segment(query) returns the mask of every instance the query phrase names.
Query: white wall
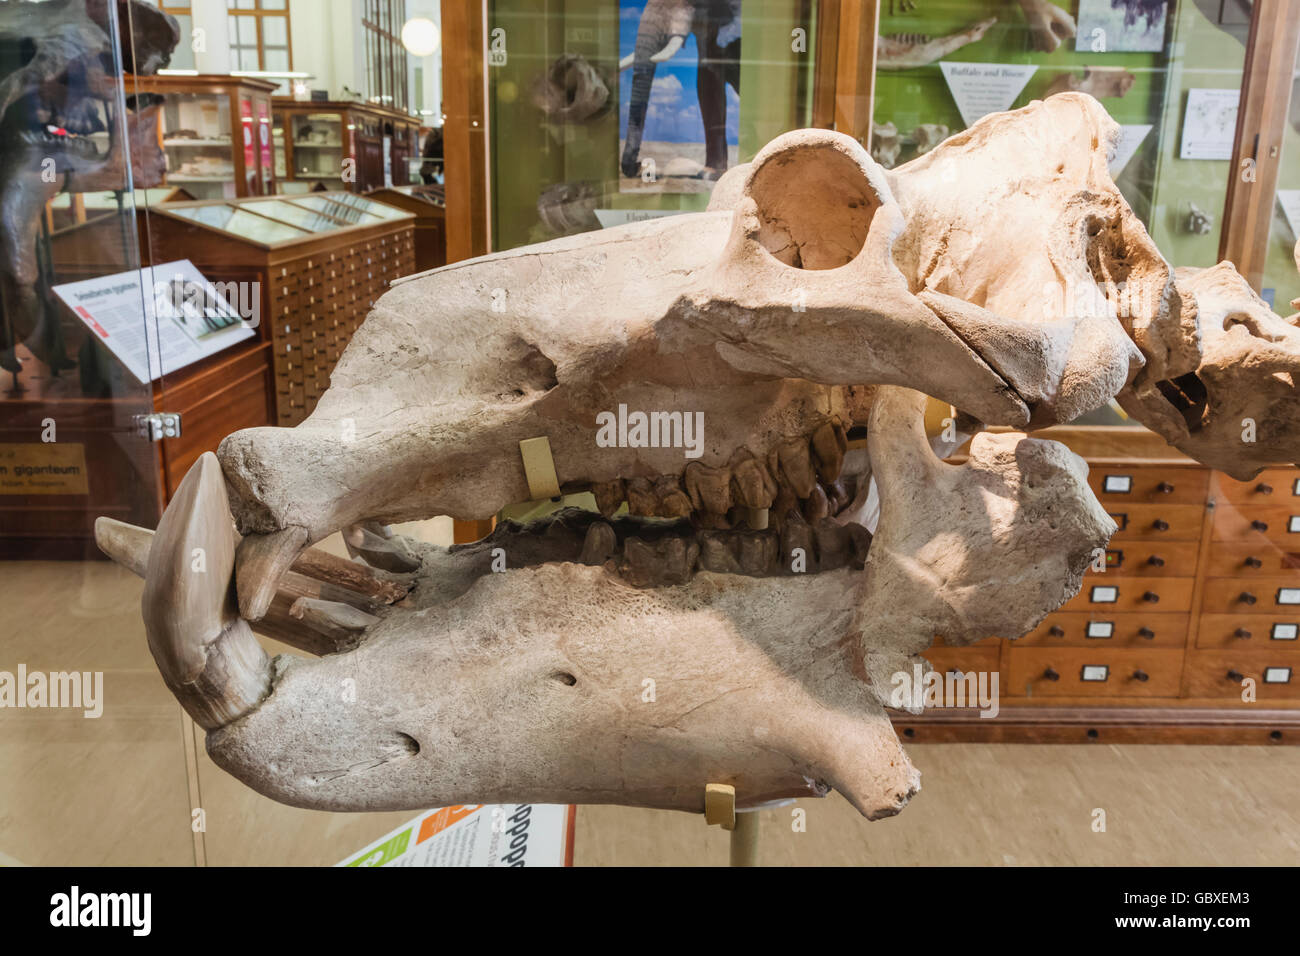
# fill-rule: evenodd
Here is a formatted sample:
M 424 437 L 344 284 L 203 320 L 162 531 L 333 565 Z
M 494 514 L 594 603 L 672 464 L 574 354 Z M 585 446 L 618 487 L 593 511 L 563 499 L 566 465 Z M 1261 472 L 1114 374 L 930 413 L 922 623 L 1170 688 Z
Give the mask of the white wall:
M 331 99 L 344 99 L 343 86 L 364 93 L 362 86 L 364 74 L 364 48 L 360 40 L 361 0 L 290 0 L 291 36 L 294 70 L 313 74 L 314 78 L 306 81 L 310 89 L 327 89 Z
M 433 115 L 421 115 L 421 124 L 427 126 L 441 125 L 440 105 L 442 101 L 442 52 L 440 47 L 434 54 L 421 60 L 408 56 L 408 68 L 410 87 L 410 103 L 413 111 L 420 99 L 415 85 L 415 69 L 417 65 L 423 67 L 423 109 L 433 111 Z M 406 0 L 406 18 L 421 17 L 428 18 L 441 27 L 441 0 Z

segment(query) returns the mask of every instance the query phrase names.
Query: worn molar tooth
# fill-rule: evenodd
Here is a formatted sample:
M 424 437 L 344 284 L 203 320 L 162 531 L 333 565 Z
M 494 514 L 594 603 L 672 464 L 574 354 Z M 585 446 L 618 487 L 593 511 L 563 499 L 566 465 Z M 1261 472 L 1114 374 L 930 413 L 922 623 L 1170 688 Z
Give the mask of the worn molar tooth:
M 801 559 L 803 571 L 809 573 L 815 573 L 819 568 L 815 546 L 813 529 L 797 511 L 792 511 L 783 525 L 780 534 L 780 552 L 778 556 L 779 564 L 784 571 L 794 571 L 796 559 Z
M 852 502 L 852 497 L 844 481 L 840 479 L 823 486 L 828 499 L 829 511 L 831 515 L 837 515 Z
M 420 559 L 412 551 L 403 536 L 395 535 L 389 527 L 377 521 L 363 521 L 345 528 L 342 535 L 349 554 L 354 558 L 359 557 L 369 566 L 394 573 L 408 573 L 420 568 Z
M 731 530 L 732 522 L 728 515 L 697 511 L 691 515 L 692 526 L 698 530 L 707 530 L 720 531 Z
M 700 548 L 693 539 L 676 536 L 666 536 L 652 543 L 631 536 L 624 541 L 623 559 L 619 566 L 619 572 L 626 581 L 636 587 L 659 587 L 685 584 L 689 582 L 700 555 Z
M 684 475 L 684 486 L 695 510 L 712 512 L 717 515 L 725 515 L 732 506 L 731 484 L 731 475 L 728 469 L 711 467 L 698 462 L 691 462 L 686 467 Z
M 590 487 L 600 513 L 608 518 L 614 514 L 626 498 L 625 482 L 621 479 L 615 479 L 611 481 L 595 483 Z
M 626 485 L 628 506 L 631 514 L 639 516 L 655 516 L 658 505 L 658 499 L 655 494 L 653 485 L 649 479 L 641 477 L 629 480 Z
M 654 491 L 658 500 L 656 512 L 660 517 L 677 518 L 689 516 L 693 510 L 691 500 L 683 490 L 680 481 L 676 476 L 664 475 L 654 481 Z
M 812 450 L 817 462 L 817 471 L 824 482 L 833 482 L 839 477 L 847 448 L 847 435 L 838 421 L 826 421 L 812 435 Z
M 820 519 L 813 527 L 818 551 L 819 566 L 820 570 L 832 570 L 847 566 L 851 561 L 851 541 L 846 527 L 830 518 Z
M 778 447 L 778 454 L 781 471 L 797 497 L 802 500 L 809 496 L 816 482 L 816 478 L 812 464 L 808 442 L 802 438 L 781 443 Z
M 777 497 L 770 510 L 771 518 L 779 525 L 785 521 L 790 512 L 800 509 L 800 503 L 790 488 L 784 485 L 779 489 Z
M 735 534 L 712 532 L 703 532 L 698 535 L 699 557 L 699 567 L 703 570 L 725 573 L 740 573 L 741 568 L 735 550 Z
M 777 562 L 779 542 L 778 538 L 772 534 L 754 531 L 738 535 L 739 543 L 738 561 L 742 573 L 756 577 L 764 577 L 772 572 Z
M 862 569 L 865 565 L 873 536 L 870 531 L 860 524 L 850 522 L 843 525 L 848 534 L 852 559 L 852 566 L 857 569 Z
M 611 525 L 602 521 L 594 521 L 587 530 L 579 560 L 582 564 L 594 566 L 602 565 L 617 553 L 617 537 Z
M 778 486 L 762 465 L 752 457 L 747 457 L 732 465 L 732 485 L 735 503 L 747 508 L 770 508 L 776 496 Z
M 805 520 L 814 525 L 821 519 L 829 516 L 831 512 L 828 497 L 823 487 L 819 484 L 814 484 L 812 492 L 803 504 L 802 513 Z

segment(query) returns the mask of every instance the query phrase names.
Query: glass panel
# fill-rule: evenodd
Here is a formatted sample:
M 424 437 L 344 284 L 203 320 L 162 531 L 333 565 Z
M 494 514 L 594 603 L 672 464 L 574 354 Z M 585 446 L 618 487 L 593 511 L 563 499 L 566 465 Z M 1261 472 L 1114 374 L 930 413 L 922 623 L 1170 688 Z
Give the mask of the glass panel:
M 288 46 L 287 18 L 278 16 L 265 16 L 261 18 L 262 26 L 264 47 L 281 46 Z
M 232 205 L 215 204 L 203 206 L 176 206 L 170 205 L 162 207 L 168 212 L 258 243 L 269 245 L 284 241 L 301 238 L 308 233 L 304 230 L 252 214 Z
M 167 184 L 183 188 L 194 199 L 227 198 L 236 195 L 234 152 L 231 134 L 231 121 L 229 99 L 223 95 L 188 93 L 166 93 L 162 123 L 164 148 L 167 159 Z
M 339 228 L 340 222 L 319 212 L 314 212 L 289 202 L 277 200 L 245 204 L 245 208 L 253 211 L 260 215 L 270 217 L 293 225 L 311 232 L 324 232 Z
M 644 0 L 566 4 L 566 16 L 539 17 L 530 0 L 491 0 L 487 30 L 503 29 L 508 48 L 488 51 L 492 239 L 495 248 L 502 249 L 600 227 L 597 211 L 611 224 L 640 216 L 704 210 L 717 180 L 726 169 L 748 160 L 774 135 L 811 124 L 811 96 L 816 56 L 815 2 L 776 0 L 733 20 L 729 5 L 712 30 L 703 78 L 697 36 L 690 34 L 670 59 L 620 71 L 613 66 L 635 51 L 638 26 L 646 7 Z M 610 66 L 597 82 L 591 65 Z
M 371 225 L 396 216 L 384 215 L 344 203 L 345 195 L 332 194 L 328 197 L 315 195 L 295 197 L 292 202 L 322 212 L 351 225 Z
M 1300 311 L 1300 187 L 1300 57 L 1293 75 L 1290 115 L 1283 131 L 1282 159 L 1264 273 L 1262 294 L 1271 304 L 1274 311 L 1285 316 Z
M 66 131 L 37 149 L 8 149 L 0 179 L 12 252 L 30 262 L 31 274 L 4 267 L 3 321 L 0 325 L 0 554 L 4 559 L 0 624 L 1 668 L 26 705 L 0 707 L 0 865 L 192 865 L 195 858 L 180 709 L 157 675 L 140 620 L 141 580 L 118 565 L 102 560 L 92 533 L 98 515 L 153 529 L 161 510 L 160 446 L 139 437 L 136 419 L 154 410 L 158 326 L 146 318 L 154 290 L 141 269 L 139 219 L 129 174 L 103 129 L 126 129 L 136 162 L 135 184 L 142 189 L 160 184 L 164 166 L 156 105 L 127 108 L 119 51 L 106 43 L 83 60 L 74 43 L 70 59 L 51 66 L 49 114 L 10 108 L 4 115 L 6 136 L 39 139 L 50 125 Z M 55 36 L 67 4 L 27 4 L 20 17 L 32 36 Z M 48 159 L 73 176 L 51 184 L 41 175 Z M 17 199 L 40 188 L 38 202 Z M 57 200 L 48 221 L 45 198 Z

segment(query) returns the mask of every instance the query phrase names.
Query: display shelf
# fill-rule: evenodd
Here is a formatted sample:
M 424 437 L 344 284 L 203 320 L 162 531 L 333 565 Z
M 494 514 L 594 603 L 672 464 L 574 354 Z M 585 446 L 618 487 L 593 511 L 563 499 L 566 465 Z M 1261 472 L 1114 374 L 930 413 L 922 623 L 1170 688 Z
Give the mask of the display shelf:
M 160 116 L 160 137 L 167 162 L 167 183 L 191 186 L 196 199 L 234 198 L 274 193 L 275 178 L 273 150 L 270 142 L 271 94 L 276 84 L 253 78 L 206 74 L 198 75 L 131 77 L 132 92 L 160 94 L 165 100 Z
M 332 101 L 300 102 L 284 96 L 273 99 L 275 123 L 272 138 L 276 151 L 275 166 L 282 182 L 336 183 L 339 189 L 362 193 L 387 185 L 405 185 L 409 178 L 409 161 L 416 153 L 417 119 L 401 112 L 367 104 Z M 355 163 L 355 176 L 344 177 L 344 161 Z

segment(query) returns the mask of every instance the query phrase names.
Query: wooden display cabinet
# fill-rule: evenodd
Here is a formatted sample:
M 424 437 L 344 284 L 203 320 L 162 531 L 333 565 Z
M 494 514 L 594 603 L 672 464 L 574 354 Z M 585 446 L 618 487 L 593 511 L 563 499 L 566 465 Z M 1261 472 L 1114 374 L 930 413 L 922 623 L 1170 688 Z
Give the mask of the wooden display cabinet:
M 166 186 L 182 188 L 197 199 L 235 198 L 275 193 L 274 152 L 271 140 L 272 111 L 271 96 L 276 84 L 259 79 L 221 75 L 155 76 L 126 78 L 127 93 L 156 93 L 166 98 L 160 114 L 159 136 L 167 158 Z
M 283 193 L 305 192 L 317 188 L 365 193 L 389 185 L 408 185 L 410 161 L 417 153 L 418 120 L 404 113 L 372 105 L 334 101 L 304 102 L 285 97 L 273 98 L 273 139 L 276 171 Z M 344 160 L 355 162 L 355 177 L 344 179 Z
M 894 715 L 904 739 L 917 741 L 1279 743 L 1300 743 L 1300 468 L 1270 468 L 1253 481 L 1239 482 L 1190 460 L 1145 429 L 1128 427 L 1061 427 L 1040 434 L 1061 441 L 1089 462 L 1089 485 L 1119 528 L 1108 545 L 1104 570 L 1088 570 L 1079 593 L 1019 640 L 989 639 L 967 647 L 948 647 L 939 638 L 925 656 L 941 674 L 998 673 L 1000 689 L 997 719 L 981 718 L 972 708 L 936 708 L 919 715 Z
M 446 205 L 443 185 L 420 185 L 397 186 L 370 191 L 366 197 L 391 205 L 415 215 L 415 271 L 422 272 L 447 264 L 446 241 Z
M 392 280 L 415 271 L 414 215 L 354 194 L 337 192 L 261 198 L 214 203 L 164 203 L 151 209 L 149 261 L 159 262 L 186 257 L 212 282 L 257 282 L 260 306 L 259 332 L 270 348 L 264 356 L 273 379 L 274 415 L 270 423 L 286 426 L 297 424 L 308 415 L 329 383 L 329 375 L 351 336 Z

